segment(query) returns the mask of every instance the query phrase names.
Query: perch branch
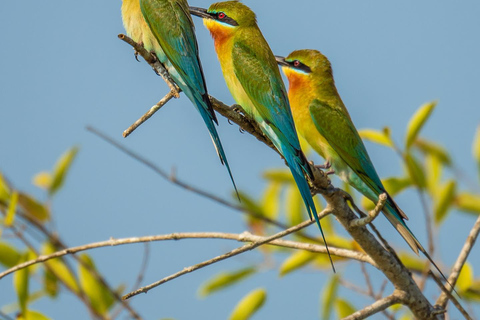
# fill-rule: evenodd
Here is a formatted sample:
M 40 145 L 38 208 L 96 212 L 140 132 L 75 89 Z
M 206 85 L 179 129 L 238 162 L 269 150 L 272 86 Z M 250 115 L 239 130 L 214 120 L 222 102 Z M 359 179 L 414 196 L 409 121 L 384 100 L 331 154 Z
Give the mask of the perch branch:
M 377 301 L 361 310 L 358 311 L 342 319 L 345 320 L 358 320 L 365 319 L 372 315 L 385 310 L 389 307 L 395 304 L 403 302 L 406 297 L 405 293 L 400 291 L 395 291 L 393 294 Z
M 468 236 L 464 245 L 453 267 L 450 275 L 448 281 L 452 286 L 449 290 L 450 293 L 457 281 L 461 270 L 466 261 L 468 256 L 472 249 L 480 232 L 480 215 L 476 221 Z M 449 297 L 444 291 L 439 297 L 435 303 L 442 308 L 446 307 Z
M 386 193 L 382 193 L 379 197 L 378 203 L 377 204 L 375 208 L 369 212 L 369 214 L 365 217 L 356 219 L 351 221 L 350 224 L 351 227 L 356 227 L 365 226 L 373 221 L 378 215 L 382 210 L 387 200 L 387 196 Z
M 442 290 L 442 294 L 444 294 L 451 300 L 454 305 L 467 320 L 472 320 L 467 311 L 463 308 L 459 302 L 452 294 L 444 285 L 436 275 L 430 270 L 429 269 L 428 273 L 433 279 L 441 290 Z M 441 310 L 446 311 L 445 308 L 440 305 L 436 304 L 435 307 L 436 309 Z

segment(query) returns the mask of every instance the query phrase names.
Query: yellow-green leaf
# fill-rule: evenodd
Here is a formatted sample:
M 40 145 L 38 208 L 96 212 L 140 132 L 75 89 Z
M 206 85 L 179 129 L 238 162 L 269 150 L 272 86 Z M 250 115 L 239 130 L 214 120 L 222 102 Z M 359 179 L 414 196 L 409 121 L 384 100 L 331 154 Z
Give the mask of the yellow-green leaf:
M 0 172 L 0 202 L 2 202 L 7 203 L 10 197 L 11 189 L 7 182 L 4 178 L 2 174 Z
M 372 129 L 363 129 L 358 131 L 362 139 L 371 141 L 372 142 L 389 147 L 390 147 L 394 146 L 389 136 L 384 133 L 386 132 L 382 132 Z
M 303 209 L 304 203 L 300 193 L 296 185 L 292 185 L 292 186 L 288 188 L 286 201 L 287 209 L 286 214 L 289 225 L 296 225 L 304 221 L 306 217 L 303 216 Z
M 335 302 L 335 307 L 338 318 L 344 318 L 352 314 L 356 311 L 352 304 L 345 300 L 340 298 L 337 298 Z
M 454 200 L 456 191 L 456 183 L 454 180 L 450 180 L 444 184 L 440 189 L 437 197 L 435 197 L 434 209 L 434 213 L 435 221 L 437 224 L 443 221 L 446 215 Z
M 480 179 L 480 124 L 477 128 L 477 129 L 473 144 L 473 154 L 475 161 L 476 159 L 478 171 L 479 177 Z
M 480 214 L 480 195 L 476 195 L 466 192 L 465 192 L 458 194 L 458 195 L 455 200 L 455 204 L 459 210 L 467 212 L 476 214 Z
M 428 103 L 421 106 L 413 116 L 410 120 L 407 129 L 405 141 L 405 146 L 407 150 L 410 148 L 417 138 L 418 134 L 429 117 L 434 109 L 437 103 L 436 101 Z
M 382 182 L 385 188 L 392 197 L 398 194 L 404 190 L 412 185 L 411 179 L 408 177 L 391 177 L 383 179 L 382 178 Z
M 48 317 L 37 311 L 29 310 L 27 310 L 25 316 L 20 315 L 20 316 L 15 319 L 17 320 L 51 320 Z
M 466 292 L 472 285 L 473 281 L 473 269 L 470 263 L 466 262 L 462 268 L 456 284 L 457 291 L 460 293 Z
M 202 284 L 199 290 L 199 296 L 204 297 L 220 290 L 228 287 L 248 277 L 256 272 L 256 267 L 249 267 L 245 268 L 232 272 L 222 272 L 216 275 L 211 279 L 207 280 L 204 284 Z
M 69 169 L 77 153 L 79 148 L 75 146 L 63 154 L 57 162 L 55 166 L 53 171 L 51 185 L 50 184 L 49 194 L 52 195 L 56 193 L 62 186 Z
M 309 251 L 300 250 L 295 252 L 286 259 L 282 264 L 280 268 L 280 276 L 283 276 L 302 267 L 303 267 L 314 260 L 318 254 L 318 253 L 309 252 Z
M 57 258 L 46 261 L 45 263 L 53 274 L 52 275 L 63 283 L 74 292 L 79 292 L 78 282 L 75 276 L 67 267 L 64 263 L 61 258 Z M 50 243 L 45 243 L 42 247 L 41 254 L 47 255 L 51 254 L 57 251 L 55 247 Z M 52 285 L 53 281 L 49 280 L 50 282 L 44 284 L 47 289 L 48 293 L 53 294 L 53 288 L 47 288 L 47 285 Z M 52 291 L 48 291 L 51 289 Z M 47 275 L 44 276 L 47 277 Z M 44 280 L 47 281 L 47 279 Z
M 411 153 L 407 153 L 405 156 L 405 160 L 407 168 L 407 172 L 408 172 L 412 182 L 419 188 L 423 190 L 426 186 L 426 179 L 425 175 L 424 170 L 419 162 Z
M 266 298 L 266 293 L 265 289 L 260 288 L 252 291 L 241 300 L 236 306 L 229 318 L 231 320 L 245 320 L 250 319 L 251 316 L 262 307 L 265 302 Z
M 320 309 L 321 308 L 320 318 L 324 320 L 330 319 L 331 314 L 334 306 L 334 302 L 337 298 L 337 293 L 339 281 L 339 277 L 338 273 L 331 276 L 322 294 L 321 303 Z
M 0 264 L 4 265 L 6 268 L 10 268 L 18 264 L 21 257 L 21 255 L 16 249 L 16 248 L 5 242 L 0 242 Z
M 411 253 L 401 252 L 399 255 L 400 259 L 407 268 L 413 270 L 421 272 L 424 270 L 425 264 L 423 260 L 416 255 L 415 255 Z
M 80 263 L 79 268 L 79 272 L 80 284 L 83 290 L 86 294 L 89 299 L 92 306 L 97 312 L 103 315 L 107 314 L 109 309 L 113 304 L 114 298 L 108 289 L 96 279 L 88 269 Z M 96 270 L 93 260 L 86 254 L 82 254 L 80 257 L 83 262 L 91 269 Z
M 374 203 L 369 199 L 364 196 L 362 196 L 361 200 L 361 204 L 364 209 L 368 211 L 373 210 L 375 208 L 376 204 Z
M 267 170 L 263 173 L 263 177 L 268 180 L 273 181 L 284 184 L 295 184 L 295 182 L 291 173 L 288 169 L 269 169 L 271 170 Z
M 442 146 L 432 141 L 427 140 L 422 138 L 417 138 L 417 139 L 414 144 L 415 148 L 416 147 L 426 155 L 430 155 L 436 157 L 441 163 L 445 165 L 450 166 L 452 162 L 447 150 Z
M 281 184 L 277 182 L 272 182 L 268 184 L 268 185 L 263 195 L 263 210 L 268 218 L 272 219 L 276 219 L 278 216 L 280 206 L 280 202 Z
M 46 172 L 41 172 L 37 174 L 36 174 L 33 179 L 33 184 L 39 187 L 40 188 L 47 190 L 49 190 L 52 184 L 52 177 L 50 173 Z
M 427 187 L 429 192 L 433 197 L 437 196 L 438 190 L 440 185 L 442 174 L 443 169 L 440 160 L 436 157 L 431 155 L 427 155 L 425 161 L 426 173 Z
M 29 279 L 30 275 L 29 268 L 24 268 L 14 273 L 13 279 L 14 285 L 17 295 L 19 307 L 22 314 L 26 314 L 29 291 Z M 28 261 L 29 254 L 27 252 L 22 255 L 19 261 L 21 263 Z
M 59 285 L 58 284 L 58 279 L 50 270 L 46 269 L 44 273 L 43 279 L 43 283 L 44 291 L 51 297 L 56 297 L 58 294 Z
M 18 200 L 19 204 L 26 213 L 39 220 L 43 222 L 50 219 L 50 214 L 49 210 L 47 206 L 39 202 L 35 199 L 26 193 L 20 192 Z
M 17 206 L 18 200 L 19 195 L 17 191 L 13 191 L 12 195 L 11 195 L 9 204 L 6 216 L 4 222 L 4 223 L 6 227 L 11 227 L 9 226 L 13 225 L 14 220 Z

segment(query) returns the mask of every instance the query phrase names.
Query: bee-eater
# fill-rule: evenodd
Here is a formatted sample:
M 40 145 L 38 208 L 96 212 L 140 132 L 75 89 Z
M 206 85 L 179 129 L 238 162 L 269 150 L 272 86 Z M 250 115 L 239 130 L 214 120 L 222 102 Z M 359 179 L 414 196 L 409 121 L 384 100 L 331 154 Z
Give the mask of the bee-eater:
M 387 218 L 416 253 L 420 250 L 431 262 L 440 271 L 426 251 L 407 226 L 404 220 L 408 218 L 386 191 L 372 163 L 365 147 L 353 123 L 349 114 L 338 93 L 335 85 L 330 62 L 323 54 L 315 50 L 298 50 L 291 53 L 285 58 L 277 56 L 277 61 L 282 68 L 289 81 L 289 90 L 288 95 L 291 105 L 292 113 L 299 133 L 332 167 L 337 175 L 344 181 L 348 183 L 373 202 L 377 204 L 380 194 L 387 193 L 387 199 L 383 212 Z
M 313 179 L 312 170 L 301 149 L 293 120 L 285 87 L 273 54 L 256 23 L 256 17 L 253 11 L 242 3 L 235 1 L 227 1 L 212 4 L 208 10 L 200 8 L 191 7 L 189 12 L 202 18 L 206 27 L 210 31 L 228 88 L 236 101 L 260 126 L 263 132 L 272 142 L 285 159 L 297 184 L 310 217 L 314 216 L 319 227 L 322 231 L 306 176 Z
M 122 7 L 122 18 L 128 36 L 144 46 L 146 50 L 154 53 L 165 67 L 174 81 L 192 102 L 201 115 L 207 127 L 221 162 L 226 166 L 235 190 L 237 189 L 222 145 L 215 126 L 218 122 L 209 98 L 198 51 L 198 46 L 195 34 L 193 22 L 190 14 L 187 0 L 123 0 Z

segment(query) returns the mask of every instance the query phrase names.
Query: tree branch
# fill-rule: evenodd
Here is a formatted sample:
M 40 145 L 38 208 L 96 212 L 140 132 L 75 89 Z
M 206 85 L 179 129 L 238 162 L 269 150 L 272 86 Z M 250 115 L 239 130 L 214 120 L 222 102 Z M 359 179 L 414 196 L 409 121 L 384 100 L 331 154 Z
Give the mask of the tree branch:
M 453 267 L 450 275 L 448 279 L 448 283 L 453 287 L 449 288 L 450 293 L 457 281 L 461 270 L 466 261 L 469 254 L 473 247 L 480 232 L 480 215 L 476 221 L 468 236 L 464 245 Z M 445 308 L 448 302 L 449 297 L 444 291 L 436 301 L 436 305 L 442 308 Z
M 343 318 L 343 320 L 358 320 L 365 319 L 372 315 L 385 310 L 389 307 L 395 304 L 403 302 L 406 297 L 406 293 L 399 291 L 395 291 L 393 294 L 377 301 L 361 310 L 354 313 L 347 317 Z

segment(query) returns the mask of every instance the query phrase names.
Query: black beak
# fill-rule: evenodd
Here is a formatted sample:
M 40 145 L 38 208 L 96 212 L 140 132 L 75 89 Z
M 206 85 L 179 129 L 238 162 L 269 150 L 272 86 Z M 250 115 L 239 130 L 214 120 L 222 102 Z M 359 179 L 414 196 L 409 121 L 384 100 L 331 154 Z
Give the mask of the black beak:
M 189 7 L 190 14 L 197 16 L 201 18 L 212 19 L 212 15 L 211 14 L 207 12 L 207 9 L 196 7 Z
M 276 60 L 278 64 L 278 65 L 283 66 L 289 66 L 291 65 L 287 62 L 286 62 L 284 57 L 280 56 L 275 56 Z

